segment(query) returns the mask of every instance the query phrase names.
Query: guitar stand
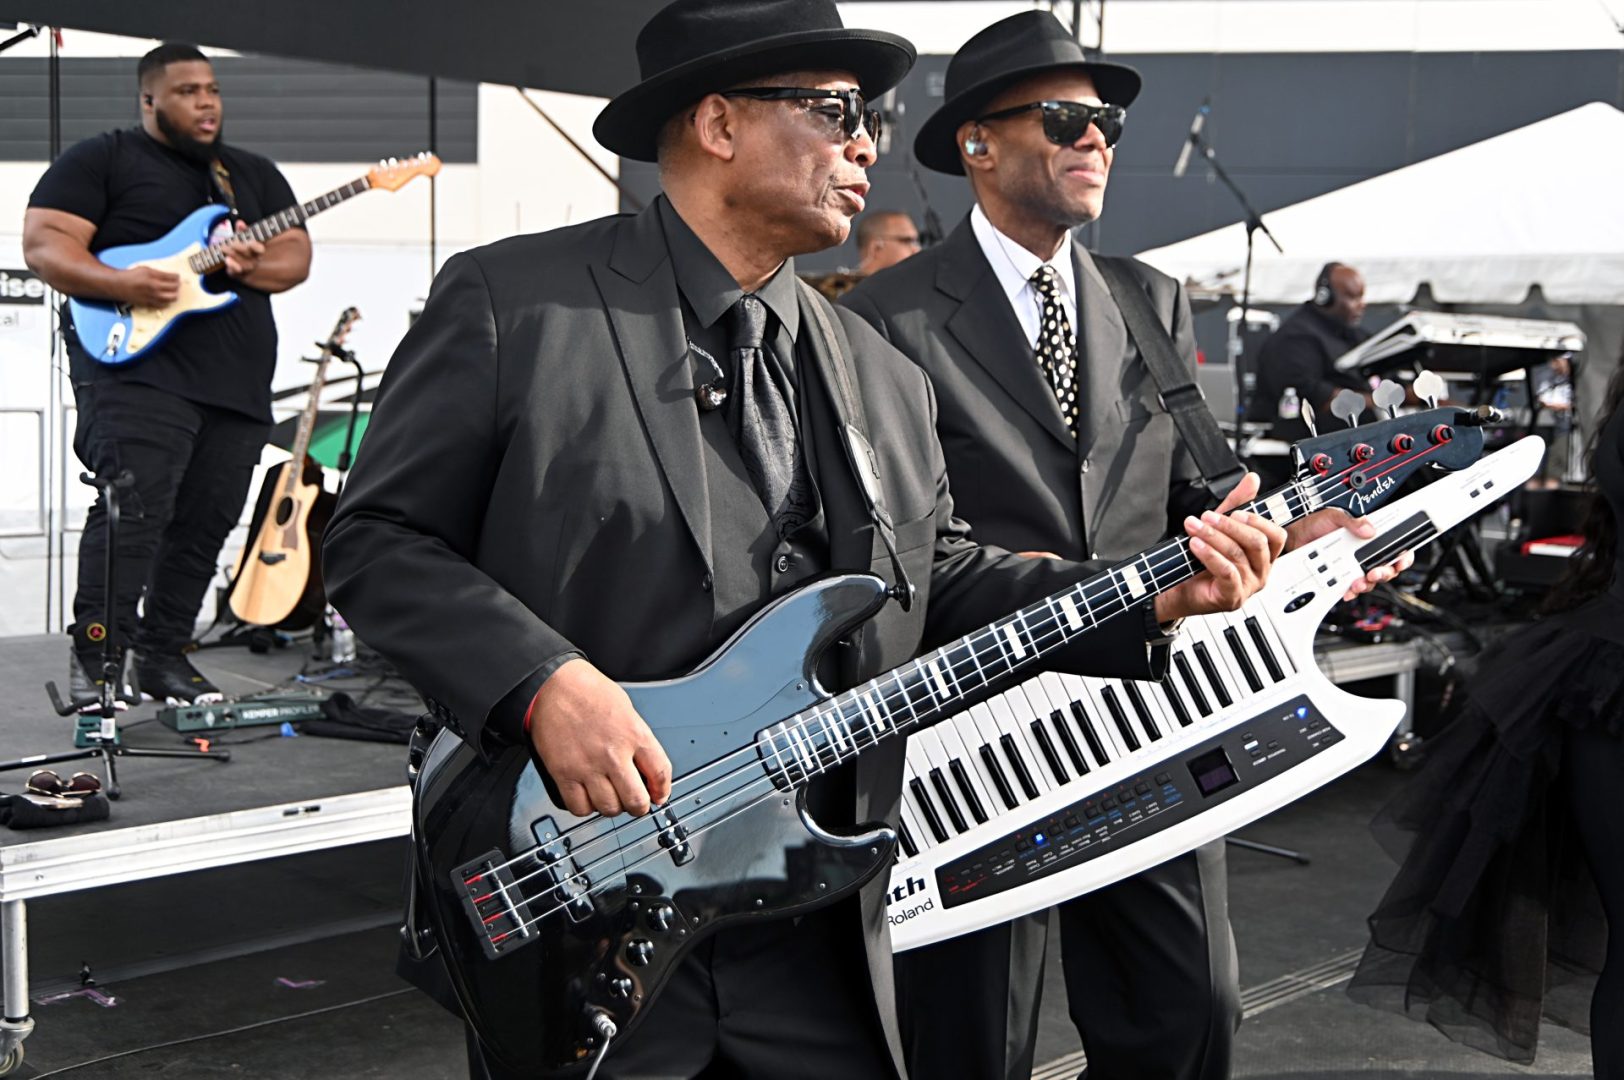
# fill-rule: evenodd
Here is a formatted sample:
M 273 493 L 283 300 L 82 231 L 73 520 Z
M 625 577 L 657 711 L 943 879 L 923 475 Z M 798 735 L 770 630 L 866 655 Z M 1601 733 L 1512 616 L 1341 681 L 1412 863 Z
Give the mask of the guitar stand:
M 133 476 L 126 469 L 110 480 L 82 472 L 81 481 L 98 489 L 105 502 L 107 542 L 104 579 L 107 610 L 105 630 L 101 640 L 101 688 L 98 696 L 64 701 L 54 681 L 48 681 L 45 687 L 58 716 L 74 715 L 93 703 L 101 722 L 98 731 L 83 733 L 90 747 L 71 751 L 0 761 L 0 772 L 96 758 L 101 758 L 108 779 L 104 790 L 109 799 L 117 800 L 121 794 L 116 772 L 116 757 L 189 758 L 205 757 L 220 761 L 230 760 L 230 750 L 183 750 L 132 748 L 119 744 L 116 699 L 122 683 L 123 655 L 117 623 L 116 584 L 117 527 L 119 518 L 118 492 L 133 486 Z

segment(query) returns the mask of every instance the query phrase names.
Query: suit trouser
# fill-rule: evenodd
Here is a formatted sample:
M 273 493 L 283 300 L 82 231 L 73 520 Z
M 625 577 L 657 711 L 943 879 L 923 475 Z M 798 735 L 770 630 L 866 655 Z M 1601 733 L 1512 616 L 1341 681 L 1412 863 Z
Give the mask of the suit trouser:
M 135 486 L 120 493 L 117 545 L 117 595 L 114 599 L 121 636 L 145 652 L 178 654 L 193 636 L 197 615 L 223 543 L 239 517 L 270 426 L 229 410 L 202 405 L 146 385 L 105 380 L 74 386 L 79 415 L 73 448 L 86 467 L 103 478 L 129 470 Z M 73 607 L 76 627 L 107 618 L 108 599 L 105 595 L 106 510 L 99 495 L 87 515 L 78 554 L 78 580 Z M 138 622 L 137 607 L 145 599 Z
M 1221 1080 L 1228 1077 L 1233 1036 L 1240 1019 L 1237 959 L 1227 912 L 1227 886 L 1223 844 L 1219 841 L 1114 885 L 1059 905 L 1058 918 L 1069 1010 L 1088 1059 L 1087 1080 Z M 911 1080 L 1027 1080 L 1031 1076 L 1046 955 L 1048 916 L 1047 911 L 897 956 L 898 1009 Z
M 874 1003 L 855 898 L 803 917 L 722 930 L 698 944 L 673 974 L 639 1027 L 623 1042 L 614 1042 L 597 1078 L 603 1080 L 896 1080 Z M 470 1032 L 470 1080 L 522 1080 L 519 1076 L 484 1061 Z

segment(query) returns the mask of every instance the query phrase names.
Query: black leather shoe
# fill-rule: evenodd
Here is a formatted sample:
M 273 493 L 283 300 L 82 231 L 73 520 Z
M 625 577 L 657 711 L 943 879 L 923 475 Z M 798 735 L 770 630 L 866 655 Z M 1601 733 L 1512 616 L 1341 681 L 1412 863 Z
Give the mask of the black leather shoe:
M 224 701 L 224 695 L 210 680 L 196 669 L 184 655 L 157 655 L 135 652 L 134 657 L 134 674 L 142 699 L 163 702 L 174 706 Z
M 102 657 L 100 651 L 82 655 L 77 649 L 70 649 L 70 671 L 69 686 L 72 700 L 86 702 L 80 706 L 79 711 L 87 714 L 99 711 L 100 706 Z M 130 684 L 125 665 L 120 665 L 122 677 L 114 702 L 116 710 L 122 711 L 140 700 L 138 694 Z

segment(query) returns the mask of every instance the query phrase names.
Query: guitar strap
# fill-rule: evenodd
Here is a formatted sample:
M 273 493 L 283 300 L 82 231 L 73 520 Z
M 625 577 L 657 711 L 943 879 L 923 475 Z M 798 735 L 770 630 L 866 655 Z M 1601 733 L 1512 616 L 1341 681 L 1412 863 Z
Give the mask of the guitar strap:
M 216 190 L 230 208 L 230 215 L 233 223 L 241 219 L 229 171 L 220 157 L 216 157 L 211 160 L 210 176 Z
M 866 422 L 860 401 L 855 393 L 849 368 L 850 343 L 837 318 L 831 318 L 827 299 L 804 281 L 796 278 L 803 298 L 802 308 L 811 312 L 823 339 L 835 390 L 835 407 L 844 437 L 841 441 L 851 470 L 857 479 L 870 517 L 887 551 L 896 580 L 890 591 L 905 612 L 911 610 L 915 590 L 900 560 L 896 546 L 894 522 L 884 504 L 876 455 L 866 434 Z
M 1202 477 L 1202 483 L 1215 500 L 1221 501 L 1246 473 L 1205 403 L 1205 396 L 1186 365 L 1179 359 L 1169 334 L 1152 307 L 1141 285 L 1120 260 L 1095 256 L 1095 261 L 1122 315 L 1130 337 L 1148 367 L 1163 406 L 1168 410 Z

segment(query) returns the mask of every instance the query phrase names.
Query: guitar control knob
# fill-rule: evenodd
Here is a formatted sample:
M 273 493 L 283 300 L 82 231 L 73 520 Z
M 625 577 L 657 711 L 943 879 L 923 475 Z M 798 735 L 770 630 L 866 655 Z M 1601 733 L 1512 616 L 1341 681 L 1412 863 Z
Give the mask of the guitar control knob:
M 1397 453 L 1405 453 L 1413 449 L 1415 440 L 1413 436 L 1407 433 L 1402 433 L 1395 436 L 1391 443 L 1392 450 Z
M 626 1000 L 630 998 L 634 987 L 632 979 L 625 976 L 620 976 L 611 980 L 608 987 L 609 996 L 617 1000 Z
M 654 952 L 654 946 L 652 942 L 646 939 L 634 939 L 628 943 L 626 949 L 628 961 L 634 966 L 647 966 L 651 960 Z
M 1352 450 L 1352 459 L 1357 463 L 1364 463 L 1370 461 L 1374 456 L 1374 448 L 1368 444 L 1361 443 L 1355 445 Z
M 1453 438 L 1453 429 L 1448 425 L 1439 425 L 1431 431 L 1431 439 L 1434 444 L 1441 444 L 1450 442 Z
M 671 929 L 676 920 L 676 913 L 671 904 L 662 903 L 654 906 L 648 913 L 648 923 L 656 931 L 664 932 Z
M 1330 471 L 1332 464 L 1332 460 L 1328 454 L 1322 453 L 1317 453 L 1311 458 L 1310 465 L 1314 472 L 1320 475 L 1327 475 Z

